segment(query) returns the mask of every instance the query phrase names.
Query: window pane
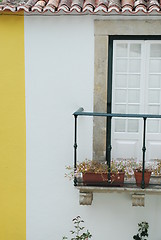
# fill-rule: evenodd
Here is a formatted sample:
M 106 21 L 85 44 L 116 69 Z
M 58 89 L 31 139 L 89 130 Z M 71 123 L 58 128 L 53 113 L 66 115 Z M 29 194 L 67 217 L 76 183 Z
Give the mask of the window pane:
M 140 75 L 128 75 L 128 87 L 131 88 L 140 88 Z
M 160 101 L 160 91 L 158 90 L 149 90 L 148 95 L 148 102 L 151 103 L 159 103 Z
M 141 44 L 130 44 L 130 57 L 140 57 L 141 55 Z
M 116 75 L 115 84 L 116 88 L 126 88 L 126 81 L 127 75 L 124 74 L 120 75 L 122 74 L 118 74 Z
M 126 105 L 122 105 L 124 104 L 120 105 L 116 105 L 115 108 L 115 112 L 118 113 L 124 113 L 122 114 L 126 113 Z
M 158 133 L 159 131 L 159 120 L 148 120 L 147 125 L 147 131 L 150 133 Z
M 148 109 L 148 113 L 151 114 L 159 114 L 159 106 L 149 106 Z
M 126 94 L 127 94 L 126 90 L 116 90 L 115 93 L 115 102 L 118 103 L 125 103 L 126 101 Z
M 128 51 L 128 45 L 126 44 L 117 44 L 116 47 L 116 56 L 119 57 L 127 57 Z
M 117 59 L 116 62 L 116 72 L 127 72 L 127 60 L 125 59 Z
M 149 87 L 152 88 L 160 88 L 161 86 L 161 75 L 157 74 L 158 75 L 149 75 Z
M 140 73 L 141 67 L 141 61 L 137 59 L 133 59 L 129 60 L 129 72 L 134 73 Z
M 124 119 L 115 119 L 115 131 L 118 132 L 125 132 L 125 123 L 126 123 Z
M 129 119 L 128 122 L 128 132 L 138 132 L 139 128 L 139 120 L 131 119 Z
M 150 47 L 150 57 L 161 57 L 161 44 L 151 44 Z
M 128 105 L 128 113 L 131 114 L 138 114 L 140 112 L 139 109 L 139 105 Z
M 140 91 L 138 90 L 128 90 L 128 102 L 131 103 L 139 103 L 140 101 Z
M 156 59 L 154 60 L 150 60 L 150 66 L 149 67 L 150 73 L 161 73 L 161 60 L 157 59 L 159 60 Z

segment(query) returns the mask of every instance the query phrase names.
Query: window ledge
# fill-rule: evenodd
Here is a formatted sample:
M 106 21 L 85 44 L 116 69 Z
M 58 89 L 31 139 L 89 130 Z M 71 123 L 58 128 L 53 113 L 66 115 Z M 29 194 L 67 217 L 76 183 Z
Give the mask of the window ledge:
M 145 194 L 152 194 L 154 195 L 161 194 L 161 186 L 158 187 L 154 186 L 151 187 L 151 186 L 144 189 L 143 189 L 136 187 L 105 187 L 87 186 L 77 186 L 77 188 L 79 191 L 79 201 L 80 205 L 91 205 L 93 200 L 93 193 L 115 193 L 113 192 L 121 193 L 125 192 L 131 195 L 132 199 L 132 206 L 145 206 Z

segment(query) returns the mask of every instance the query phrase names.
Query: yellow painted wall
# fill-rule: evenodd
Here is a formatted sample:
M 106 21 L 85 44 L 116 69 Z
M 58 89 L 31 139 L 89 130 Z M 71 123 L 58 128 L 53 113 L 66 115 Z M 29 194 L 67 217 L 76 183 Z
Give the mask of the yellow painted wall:
M 24 52 L 24 16 L 4 15 L 0 15 L 0 240 L 22 240 L 26 239 L 26 137 L 25 114 L 25 75 Z

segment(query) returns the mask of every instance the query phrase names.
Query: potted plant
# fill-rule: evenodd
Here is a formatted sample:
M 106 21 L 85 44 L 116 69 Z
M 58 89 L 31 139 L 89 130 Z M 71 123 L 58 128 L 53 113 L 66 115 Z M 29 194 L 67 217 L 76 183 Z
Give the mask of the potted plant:
M 104 185 L 109 186 L 113 185 L 118 186 L 123 186 L 124 182 L 125 170 L 125 166 L 122 161 L 111 161 L 110 169 L 108 166 L 106 162 L 95 161 L 91 160 L 85 160 L 77 165 L 75 173 L 71 171 L 73 170 L 70 166 L 66 167 L 69 170 L 71 170 L 69 174 L 66 174 L 67 177 L 72 178 L 75 176 L 79 183 L 80 178 L 82 178 L 83 184 L 86 185 Z
M 84 231 L 85 227 L 81 226 L 82 222 L 83 223 L 85 222 L 80 218 L 82 217 L 78 216 L 72 220 L 74 225 L 74 227 L 75 229 L 70 231 L 70 232 L 72 235 L 72 236 L 71 240 L 87 240 L 91 238 L 92 237 L 91 233 L 87 230 L 88 231 Z M 62 239 L 63 240 L 67 240 L 68 238 L 64 236 Z
M 66 166 L 67 171 L 69 172 L 64 175 L 67 177 L 71 180 L 75 177 L 76 177 L 78 184 L 91 185 L 116 186 L 123 186 L 124 184 L 124 178 L 129 179 L 133 177 L 134 175 L 133 166 L 135 165 L 136 166 L 134 159 L 128 159 L 112 160 L 110 166 L 110 168 L 108 167 L 107 162 L 96 161 L 92 160 L 87 160 L 86 158 L 86 160 L 82 162 L 77 164 L 75 172 L 72 166 Z
M 149 224 L 146 222 L 142 222 L 138 224 L 138 233 L 132 237 L 134 238 L 132 239 L 139 240 L 147 240 L 148 236 L 148 234 Z
M 142 179 L 143 173 L 142 163 L 140 162 L 141 163 L 136 163 L 135 165 L 134 174 L 136 182 L 136 185 L 140 187 L 141 187 L 142 183 Z M 149 165 L 145 167 L 144 174 L 144 182 L 146 188 L 149 184 L 152 171 L 152 166 L 150 166 L 150 163 Z
M 93 185 L 98 184 L 104 182 L 104 183 L 107 182 L 108 178 L 108 169 L 109 169 L 106 163 L 105 162 L 93 161 L 89 160 L 85 160 L 77 165 L 76 173 L 75 171 L 76 176 L 80 174 L 82 175 L 83 184 L 86 185 Z

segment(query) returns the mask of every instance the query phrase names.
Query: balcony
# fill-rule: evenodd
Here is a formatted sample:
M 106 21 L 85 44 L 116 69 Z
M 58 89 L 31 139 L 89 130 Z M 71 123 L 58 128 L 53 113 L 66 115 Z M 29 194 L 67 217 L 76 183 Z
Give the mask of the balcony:
M 99 182 L 88 182 L 84 183 L 82 176 L 76 177 L 75 174 L 74 181 L 74 186 L 79 190 L 80 202 L 81 205 L 91 205 L 93 198 L 93 193 L 97 192 L 101 193 L 108 193 L 117 192 L 119 193 L 124 192 L 130 194 L 132 199 L 132 206 L 145 206 L 145 194 L 161 194 L 161 176 L 160 167 L 161 161 L 157 159 L 157 162 L 154 162 L 154 165 L 159 164 L 159 169 L 158 167 L 157 172 L 152 170 L 149 184 L 146 186 L 145 176 L 146 172 L 145 166 L 146 160 L 146 128 L 148 119 L 161 119 L 161 115 L 137 114 L 127 114 L 107 113 L 85 112 L 83 108 L 79 108 L 76 112 L 73 113 L 75 122 L 74 141 L 74 171 L 76 172 L 78 164 L 77 159 L 77 150 L 78 146 L 77 141 L 77 133 L 78 123 L 77 121 L 78 117 L 102 117 L 106 118 L 106 128 L 108 128 L 108 134 L 106 134 L 106 149 L 105 160 L 108 167 L 107 179 Z M 116 180 L 115 184 L 111 184 L 111 166 L 112 162 L 111 157 L 111 152 L 112 148 L 111 143 L 111 126 L 113 118 L 133 118 L 142 119 L 143 123 L 142 142 L 142 158 L 141 167 L 142 165 L 141 181 L 139 187 L 135 180 L 134 175 L 129 179 L 124 178 L 124 183 L 120 185 Z

